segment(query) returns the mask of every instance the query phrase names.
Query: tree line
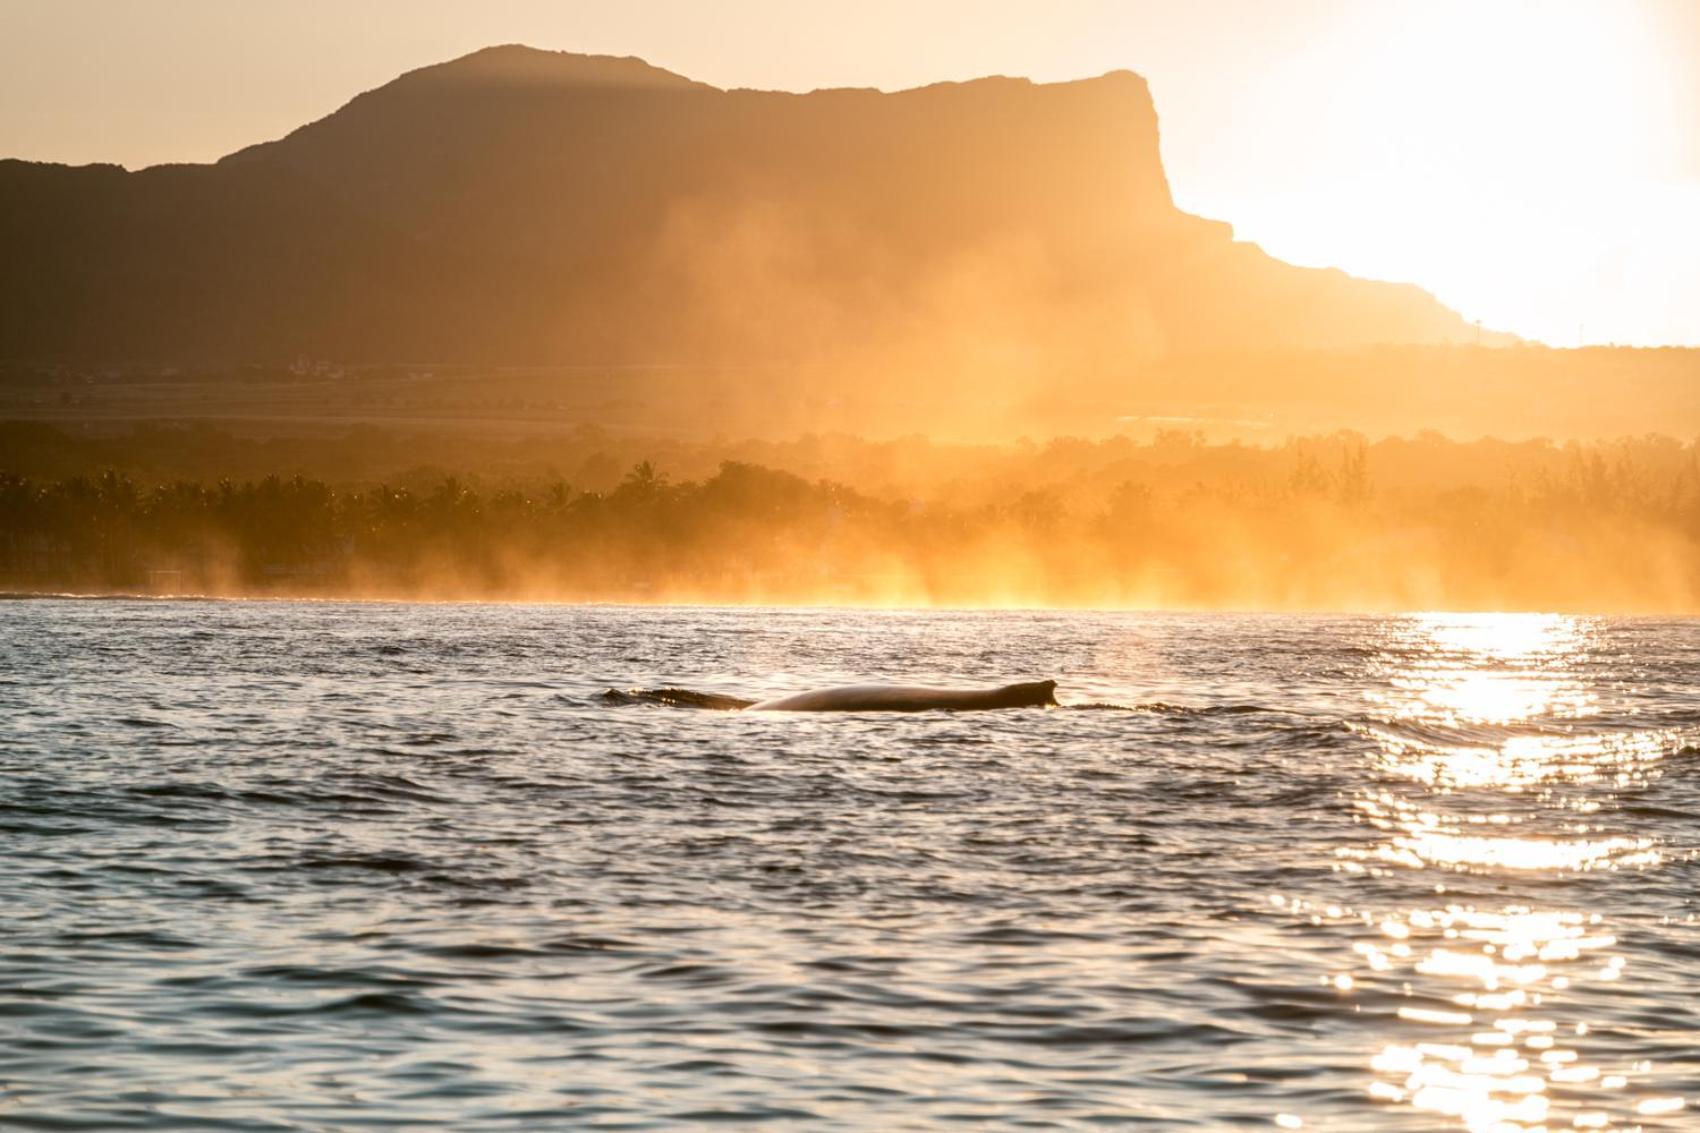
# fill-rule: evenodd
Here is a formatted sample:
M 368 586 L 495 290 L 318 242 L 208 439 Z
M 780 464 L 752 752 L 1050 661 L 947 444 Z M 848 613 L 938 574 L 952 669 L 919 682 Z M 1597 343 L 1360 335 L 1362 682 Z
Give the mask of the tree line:
M 117 470 L 50 478 L 0 471 L 0 586 L 16 591 L 473 599 L 1121 606 L 1286 609 L 1493 608 L 1700 612 L 1700 476 L 1695 447 L 1661 439 L 1577 449 L 1532 469 L 1458 445 L 1483 466 L 1467 477 L 1437 466 L 1429 478 L 1399 474 L 1399 461 L 1412 455 L 1346 436 L 1274 450 L 1208 445 L 1180 436 L 1107 462 L 1094 444 L 986 454 L 977 480 L 927 494 L 869 489 L 730 459 L 705 476 L 674 480 L 646 460 L 600 491 L 545 477 L 485 484 L 475 475 L 442 475 L 428 483 L 340 485 L 299 475 L 230 480 L 151 480 Z

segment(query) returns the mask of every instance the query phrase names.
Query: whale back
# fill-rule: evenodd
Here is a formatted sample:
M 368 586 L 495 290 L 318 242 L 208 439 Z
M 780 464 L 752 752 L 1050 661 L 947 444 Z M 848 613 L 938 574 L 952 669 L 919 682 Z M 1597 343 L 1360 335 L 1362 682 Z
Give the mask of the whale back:
M 1055 705 L 1055 680 L 1011 684 L 991 689 L 949 689 L 881 684 L 870 684 L 836 687 L 775 698 L 754 704 L 749 711 L 905 711 L 950 710 L 960 711 Z

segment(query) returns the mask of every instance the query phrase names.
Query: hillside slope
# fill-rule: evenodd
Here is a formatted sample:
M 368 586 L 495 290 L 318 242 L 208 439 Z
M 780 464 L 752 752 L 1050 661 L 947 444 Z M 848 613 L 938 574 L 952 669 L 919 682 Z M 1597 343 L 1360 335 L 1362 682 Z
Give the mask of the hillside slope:
M 714 89 L 637 61 L 501 47 L 409 73 L 278 141 L 249 147 L 213 165 L 124 169 L 0 163 L 0 359 L 273 360 L 305 355 L 354 361 L 431 360 L 473 363 L 808 366 L 885 381 L 940 374 L 1045 378 L 1104 373 L 1179 351 L 1473 341 L 1477 331 L 1420 289 L 1287 265 L 1173 205 L 1159 155 L 1157 117 L 1144 80 L 1126 71 L 1058 85 L 997 77 L 893 93 L 832 89 L 805 94 Z

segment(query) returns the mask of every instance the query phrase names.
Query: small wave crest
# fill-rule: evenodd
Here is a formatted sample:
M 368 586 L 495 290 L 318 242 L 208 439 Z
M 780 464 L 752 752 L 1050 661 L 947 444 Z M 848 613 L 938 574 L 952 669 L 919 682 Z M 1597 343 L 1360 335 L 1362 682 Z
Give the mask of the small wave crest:
M 654 689 L 608 689 L 601 696 L 603 703 L 615 706 L 647 705 L 727 711 L 748 708 L 757 701 L 730 696 L 669 687 Z
M 1681 725 L 1648 728 L 1645 722 L 1622 723 L 1599 721 L 1548 723 L 1525 721 L 1511 723 L 1410 720 L 1370 716 L 1349 719 L 1346 725 L 1354 731 L 1385 742 L 1424 748 L 1474 748 L 1495 749 L 1513 741 L 1540 741 L 1561 745 L 1646 745 L 1649 741 L 1669 753 L 1700 740 L 1700 728 Z
M 1103 711 L 1132 712 L 1170 716 L 1226 716 L 1275 713 L 1280 710 L 1253 704 L 1240 704 L 1193 706 L 1156 702 L 1125 704 L 1110 702 L 1086 702 L 1060 705 L 1062 708 L 1079 711 Z

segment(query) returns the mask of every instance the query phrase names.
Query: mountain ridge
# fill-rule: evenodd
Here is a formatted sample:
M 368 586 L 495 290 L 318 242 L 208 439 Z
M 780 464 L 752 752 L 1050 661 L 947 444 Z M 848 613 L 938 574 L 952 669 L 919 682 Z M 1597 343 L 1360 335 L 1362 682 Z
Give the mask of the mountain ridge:
M 797 93 L 715 88 L 628 56 L 593 56 L 504 45 L 410 71 L 277 139 L 241 148 L 208 165 L 67 167 L 0 161 L 0 238 L 16 253 L 0 266 L 0 357 L 439 359 L 491 363 L 828 363 L 852 370 L 1049 374 L 1107 370 L 1179 350 L 1474 340 L 1480 332 L 1419 288 L 1284 264 L 1232 236 L 1231 227 L 1177 209 L 1161 162 L 1158 118 L 1148 83 L 1130 70 L 1053 84 L 999 75 L 888 92 L 848 87 Z

